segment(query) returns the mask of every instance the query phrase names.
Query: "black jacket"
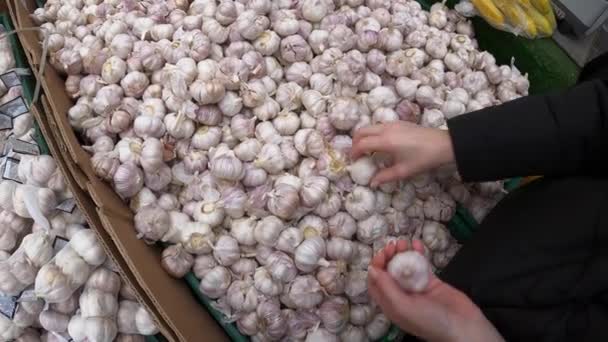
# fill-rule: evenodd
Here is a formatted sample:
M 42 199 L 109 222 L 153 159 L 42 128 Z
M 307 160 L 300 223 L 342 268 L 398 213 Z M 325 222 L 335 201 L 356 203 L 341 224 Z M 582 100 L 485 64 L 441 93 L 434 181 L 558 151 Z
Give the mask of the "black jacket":
M 525 97 L 511 102 L 450 120 L 449 125 L 459 170 L 465 181 L 487 181 L 519 176 L 540 175 L 544 177 L 509 194 L 486 218 L 478 231 L 441 275 L 443 279 L 464 291 L 475 301 L 508 341 L 608 341 L 608 54 L 586 65 L 581 74 L 579 84 L 571 89 L 550 95 Z

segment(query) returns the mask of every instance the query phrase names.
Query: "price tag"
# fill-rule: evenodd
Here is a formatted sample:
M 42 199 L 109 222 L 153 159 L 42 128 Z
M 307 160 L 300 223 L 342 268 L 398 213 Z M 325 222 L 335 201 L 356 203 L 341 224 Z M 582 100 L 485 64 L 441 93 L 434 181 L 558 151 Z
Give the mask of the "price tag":
M 40 147 L 36 144 L 20 140 L 13 136 L 11 136 L 7 141 L 5 147 L 5 151 L 8 147 L 12 151 L 16 153 L 32 155 L 40 155 Z
M 67 213 L 72 213 L 76 207 L 76 204 L 74 199 L 73 198 L 69 198 L 59 204 L 56 208 L 57 209 L 63 211 Z
M 21 85 L 21 82 L 18 74 L 14 71 L 10 71 L 0 75 L 0 80 L 3 82 L 7 89 L 11 88 L 12 87 Z
M 12 119 L 10 116 L 4 114 L 0 114 L 0 131 L 5 130 L 9 130 L 13 128 L 13 124 Z
M 11 157 L 4 157 L 4 163 L 0 164 L 2 167 L 2 178 L 6 180 L 11 180 L 20 183 L 22 183 L 18 174 L 19 160 Z
M 16 301 L 19 303 L 24 302 L 33 302 L 39 300 L 35 294 L 34 287 L 32 286 L 22 291 Z
M 15 118 L 28 112 L 29 110 L 23 98 L 24 97 L 19 96 L 1 105 L 0 106 L 0 112 L 11 117 L 11 118 Z
M 69 242 L 69 240 L 60 236 L 56 236 L 53 243 L 53 247 L 54 253 L 55 255 L 66 246 Z
M 17 307 L 17 297 L 13 296 L 0 296 L 0 313 L 9 319 L 12 320 L 15 314 Z

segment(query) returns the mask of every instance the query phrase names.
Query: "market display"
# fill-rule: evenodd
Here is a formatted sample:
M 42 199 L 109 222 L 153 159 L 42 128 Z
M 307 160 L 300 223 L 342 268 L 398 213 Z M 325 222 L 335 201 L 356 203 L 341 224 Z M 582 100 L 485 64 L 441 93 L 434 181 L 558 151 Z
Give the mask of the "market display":
M 105 341 L 122 340 L 143 341 L 143 334 L 156 334 L 158 330 L 148 312 L 135 301 L 138 320 L 147 328 L 139 330 L 133 328 L 134 323 L 117 314 L 120 287 L 124 286 L 115 268 L 108 259 L 94 232 L 86 227 L 86 220 L 77 207 L 54 159 L 47 155 L 41 155 L 34 127 L 34 121 L 23 95 L 24 91 L 8 38 L 4 37 L 0 39 L 0 265 L 0 341 Z M 125 289 L 123 299 L 137 300 Z
M 176 279 L 192 271 L 200 281 L 200 289 L 242 333 L 260 341 L 288 339 L 312 341 L 377 340 L 386 334 L 391 324 L 367 296 L 367 269 L 373 253 L 395 239 L 421 239 L 425 246 L 424 256 L 412 251 L 395 257 L 388 270 L 405 290 L 422 291 L 428 279 L 428 270 L 441 270 L 460 248 L 443 224 L 452 219 L 458 202 L 467 207 L 479 221 L 502 196 L 503 182 L 462 184 L 454 165 L 407 180 L 370 187 L 371 176 L 392 162 L 380 153 L 350 160 L 351 136 L 359 127 L 402 120 L 428 127 L 447 129 L 446 119 L 528 95 L 529 81 L 514 65 L 498 65 L 491 54 L 478 50 L 471 23 L 439 2 L 427 12 L 415 1 L 361 0 L 252 0 L 248 1 L 180 0 L 119 1 L 115 0 L 49 0 L 32 14 L 43 30 L 42 42 L 48 46 L 51 64 L 66 76 L 66 90 L 76 102 L 66 115 L 90 153 L 93 168 L 134 211 L 134 234 L 148 243 L 163 245 L 161 266 Z M 90 273 L 100 260 L 74 251 L 84 268 Z M 69 289 L 56 297 L 66 301 L 72 293 Z M 125 334 L 146 330 L 137 324 Z M 69 282 L 84 285 L 84 279 Z

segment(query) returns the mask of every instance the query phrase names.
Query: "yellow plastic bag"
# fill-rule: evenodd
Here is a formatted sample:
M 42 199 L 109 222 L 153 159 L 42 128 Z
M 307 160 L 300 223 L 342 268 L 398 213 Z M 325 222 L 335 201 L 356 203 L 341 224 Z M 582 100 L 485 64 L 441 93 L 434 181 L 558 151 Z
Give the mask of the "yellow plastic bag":
M 470 0 L 479 15 L 495 28 L 506 31 L 529 38 L 540 38 L 552 35 L 556 27 L 556 22 L 550 0 Z

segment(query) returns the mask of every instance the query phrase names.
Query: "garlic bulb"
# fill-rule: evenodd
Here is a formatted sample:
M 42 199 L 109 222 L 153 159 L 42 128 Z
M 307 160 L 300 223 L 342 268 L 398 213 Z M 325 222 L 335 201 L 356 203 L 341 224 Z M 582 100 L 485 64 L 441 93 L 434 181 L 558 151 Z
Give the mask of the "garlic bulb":
M 311 176 L 304 179 L 300 191 L 300 196 L 302 204 L 307 207 L 314 207 L 321 203 L 325 196 L 329 188 L 329 181 L 327 178 L 318 176 Z
M 422 292 L 428 286 L 430 270 L 428 262 L 423 255 L 414 251 L 408 251 L 406 252 L 396 254 L 388 263 L 387 270 L 391 275 L 404 290 L 411 292 Z
M 365 304 L 359 304 L 355 305 L 351 305 L 350 310 L 350 323 L 356 326 L 363 326 L 367 325 L 371 321 L 375 314 L 375 310 L 371 305 Z
M 283 222 L 278 217 L 274 216 L 266 216 L 257 223 L 254 230 L 254 235 L 257 242 L 263 245 L 271 247 L 275 245 L 280 234 L 283 229 Z
M 368 340 L 367 334 L 363 328 L 352 325 L 347 325 L 345 329 L 340 333 L 340 338 L 345 341 L 351 341 L 355 342 L 366 341 Z
M 301 276 L 297 276 L 291 284 L 288 295 L 298 309 L 310 309 L 320 304 L 323 298 L 322 288 L 314 277 L 309 275 L 305 275 Z
M 384 314 L 378 312 L 366 326 L 365 328 L 368 337 L 372 340 L 376 340 L 381 338 L 386 335 L 389 330 L 391 323 Z
M 384 236 L 388 233 L 388 224 L 385 217 L 379 214 L 375 214 L 365 219 L 358 222 L 358 226 L 357 233 L 357 239 L 362 242 L 367 244 L 371 244 L 377 239 Z
M 164 270 L 172 276 L 176 278 L 182 278 L 185 274 L 189 272 L 193 264 L 194 260 L 193 256 L 187 252 L 185 250 L 181 245 L 171 245 L 163 250 L 161 260 L 161 264 Z
M 155 324 L 152 317 L 145 308 L 135 301 L 129 300 L 120 300 L 117 316 L 117 321 L 118 331 L 123 334 L 130 334 L 149 335 L 158 333 L 158 329 Z
M 296 277 L 297 273 L 297 268 L 296 268 L 293 260 L 286 253 L 276 251 L 269 255 L 267 259 L 266 267 L 273 278 L 277 280 L 285 283 L 290 282 Z
M 337 342 L 340 340 L 339 337 L 323 328 L 317 328 L 312 331 L 308 333 L 305 341 L 308 342 L 320 341 L 327 342 Z
M 422 239 L 426 246 L 430 249 L 434 251 L 443 251 L 448 247 L 449 243 L 449 233 L 443 225 L 437 222 L 431 221 L 425 221 L 425 222 L 422 228 Z
M 202 293 L 211 298 L 218 298 L 224 295 L 229 287 L 231 283 L 231 278 L 229 270 L 224 267 L 220 266 L 216 266 L 207 272 L 201 280 L 199 287 L 199 289 Z
M 337 334 L 344 330 L 349 322 L 350 314 L 349 301 L 343 297 L 330 297 L 321 304 L 318 310 L 318 313 L 325 328 L 332 333 Z
M 304 236 L 303 232 L 299 229 L 294 227 L 290 227 L 283 230 L 280 234 L 277 240 L 275 247 L 278 250 L 288 253 L 293 254 L 300 243 L 304 240 Z
M 367 283 L 367 271 L 359 270 L 352 270 L 347 274 L 345 290 L 344 289 L 345 293 L 352 303 L 360 304 L 368 302 Z
M 227 235 L 221 235 L 217 240 L 215 245 L 213 248 L 213 254 L 216 259 L 220 265 L 226 266 L 230 266 L 240 259 L 240 251 L 238 243 L 235 239 Z
M 304 240 L 296 249 L 294 254 L 296 267 L 303 272 L 310 272 L 319 266 L 327 267 L 330 264 L 324 259 L 326 251 L 325 241 L 319 236 L 314 236 Z
M 255 288 L 261 293 L 267 296 L 276 296 L 281 293 L 282 289 L 282 282 L 272 277 L 271 273 L 265 267 L 261 267 L 255 270 L 254 279 Z
M 367 218 L 373 214 L 375 210 L 375 196 L 373 192 L 368 188 L 360 186 L 357 186 L 346 198 L 344 202 L 344 206 L 347 212 L 355 219 L 360 220 Z
M 345 263 L 341 261 L 336 262 L 332 262 L 329 267 L 320 267 L 316 275 L 316 278 L 320 284 L 328 294 L 335 295 L 339 295 L 344 293 L 346 278 L 347 271 L 347 267 Z
M 248 312 L 253 311 L 257 308 L 259 295 L 251 280 L 235 280 L 229 287 L 226 294 L 228 304 L 235 310 L 239 312 Z

